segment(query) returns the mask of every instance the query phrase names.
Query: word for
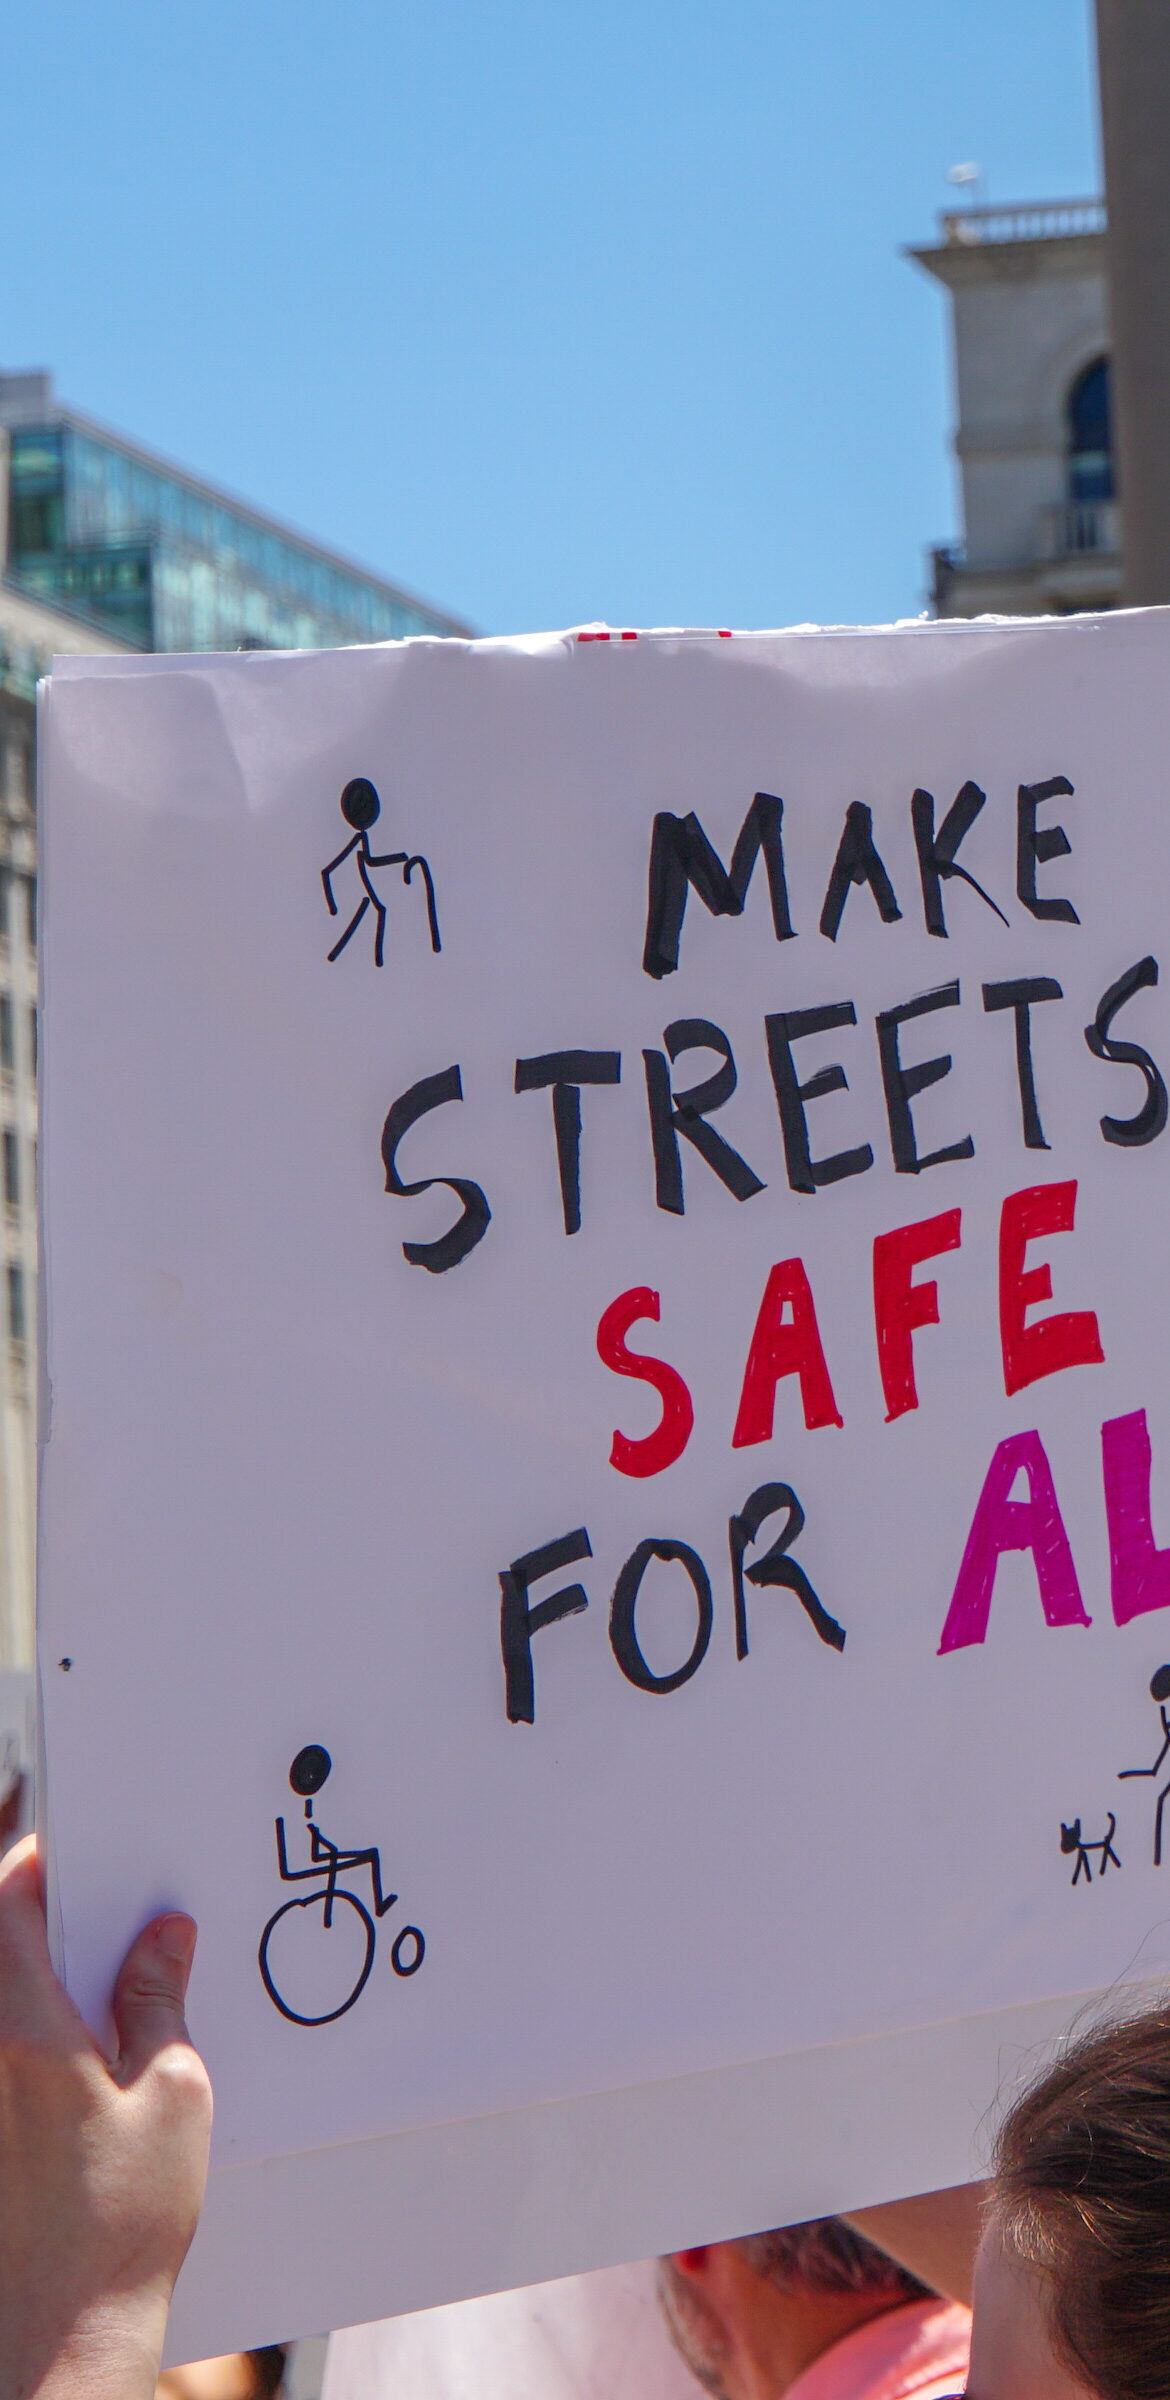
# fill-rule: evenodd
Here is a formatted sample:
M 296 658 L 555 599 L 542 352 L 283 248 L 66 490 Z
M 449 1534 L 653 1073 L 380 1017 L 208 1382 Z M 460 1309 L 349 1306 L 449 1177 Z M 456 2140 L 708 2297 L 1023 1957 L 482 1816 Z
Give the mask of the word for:
M 1104 1362 L 1096 1315 L 1092 1310 L 1062 1311 L 1029 1323 L 1029 1310 L 1053 1297 L 1049 1265 L 1026 1266 L 1027 1246 L 1038 1238 L 1073 1231 L 1078 1183 L 1071 1181 L 1028 1188 L 1007 1196 L 1001 1208 L 999 1240 L 999 1320 L 1005 1390 L 1009 1396 L 1046 1377 L 1076 1365 Z M 778 1384 L 788 1377 L 797 1377 L 806 1427 L 843 1426 L 821 1338 L 811 1285 L 802 1260 L 794 1256 L 771 1268 L 751 1340 L 732 1438 L 736 1449 L 772 1440 Z M 932 1279 L 913 1281 L 915 1267 L 961 1247 L 961 1210 L 957 1208 L 877 1236 L 873 1246 L 873 1293 L 877 1354 L 888 1423 L 918 1407 L 913 1341 L 916 1330 L 940 1323 L 938 1284 Z M 660 1319 L 660 1295 L 644 1286 L 622 1293 L 603 1313 L 596 1336 L 598 1355 L 613 1372 L 651 1385 L 662 1402 L 662 1419 L 650 1435 L 635 1440 L 616 1430 L 609 1463 L 630 1477 L 658 1474 L 683 1455 L 694 1425 L 694 1407 L 689 1387 L 672 1363 L 628 1349 L 626 1335 L 637 1321 Z
M 741 1204 L 763 1192 L 766 1182 L 710 1120 L 737 1091 L 738 1071 L 727 1033 L 711 1020 L 687 1017 L 665 1027 L 662 1048 L 642 1050 L 656 1206 L 666 1213 L 685 1215 L 683 1143 Z M 837 1061 L 803 1078 L 796 1049 L 808 1037 L 858 1025 L 856 1006 L 848 1000 L 764 1016 L 764 1034 L 789 1187 L 810 1195 L 873 1169 L 876 1154 L 869 1140 L 824 1158 L 816 1156 L 809 1114 L 813 1102 L 850 1087 L 844 1066 Z M 973 1159 L 976 1145 L 968 1133 L 923 1155 L 913 1113 L 913 1101 L 952 1072 L 950 1053 L 910 1062 L 902 1052 L 903 1028 L 914 1021 L 962 1005 L 958 979 L 881 1011 L 876 1018 L 878 1058 L 891 1157 L 896 1173 L 917 1175 L 931 1166 Z M 398 1150 L 410 1128 L 437 1107 L 464 1098 L 461 1067 L 457 1063 L 414 1084 L 393 1103 L 384 1120 L 381 1147 L 387 1193 L 407 1199 L 444 1184 L 461 1200 L 461 1217 L 434 1241 L 402 1243 L 407 1261 L 443 1274 L 467 1257 L 486 1233 L 493 1212 L 481 1185 L 467 1177 L 402 1178 Z M 518 1059 L 514 1071 L 515 1093 L 550 1089 L 564 1231 L 571 1236 L 581 1229 L 582 1090 L 619 1085 L 623 1060 L 620 1051 L 571 1050 Z M 1147 1087 L 1142 1105 L 1131 1117 L 1101 1116 L 1100 1131 L 1105 1142 L 1126 1147 L 1147 1145 L 1164 1131 L 1170 1111 L 1166 1082 L 1147 1049 L 1113 1034 L 1114 1019 L 1139 990 L 1158 984 L 1158 963 L 1149 955 L 1126 970 L 1103 995 L 1084 1039 L 1095 1058 L 1139 1070 Z M 982 1011 L 1012 1018 L 1024 1147 L 1047 1151 L 1032 1055 L 1032 1012 L 1038 1006 L 1065 996 L 1053 977 L 1027 977 L 982 985 Z M 683 1055 L 697 1049 L 713 1052 L 721 1061 L 714 1073 L 681 1091 L 675 1089 L 671 1071 Z
M 1009 1551 L 1031 1552 L 1045 1622 L 1052 1627 L 1090 1624 L 1047 1453 L 1037 1430 L 1012 1434 L 997 1446 L 980 1494 L 939 1643 L 939 1656 L 986 1641 L 998 1561 Z M 694 1677 L 708 1652 L 715 1618 L 711 1580 L 703 1560 L 691 1544 L 668 1537 L 650 1537 L 638 1543 L 618 1572 L 609 1606 L 609 1640 L 618 1668 L 631 1685 L 647 1694 L 670 1695 Z M 1158 1549 L 1153 1537 L 1150 1494 L 1152 1455 L 1146 1412 L 1142 1408 L 1101 1425 L 1104 1505 L 1108 1530 L 1113 1617 L 1118 1625 L 1170 1605 L 1170 1547 Z M 727 1526 L 737 1659 L 750 1654 L 746 1586 L 791 1591 L 823 1644 L 844 1651 L 846 1629 L 826 1610 L 792 1549 L 805 1524 L 805 1512 L 790 1483 L 759 1485 Z M 543 1599 L 531 1599 L 533 1587 L 594 1555 L 588 1531 L 583 1525 L 516 1558 L 500 1575 L 500 1636 L 507 1717 L 512 1723 L 535 1723 L 534 1635 L 588 1609 L 590 1600 L 582 1582 L 564 1583 Z M 691 1646 L 676 1668 L 662 1674 L 650 1668 L 639 1639 L 637 1613 L 644 1581 L 653 1560 L 679 1566 L 690 1584 L 697 1616 Z M 769 1520 L 783 1512 L 784 1523 L 765 1554 L 745 1564 Z M 1010 1496 L 1021 1475 L 1028 1487 L 1026 1500 Z
M 639 1543 L 624 1563 L 614 1584 L 609 1613 L 609 1640 L 620 1671 L 636 1689 L 661 1695 L 676 1691 L 696 1674 L 709 1648 L 714 1618 L 711 1581 L 702 1559 L 693 1547 L 678 1539 L 651 1537 Z M 846 1631 L 823 1607 L 804 1569 L 790 1553 L 806 1522 L 803 1509 L 791 1485 L 779 1482 L 760 1485 L 727 1523 L 737 1656 L 741 1661 L 750 1653 L 745 1581 L 760 1589 L 784 1589 L 794 1594 L 820 1640 L 839 1652 L 845 1647 Z M 582 1525 L 516 1559 L 499 1576 L 501 1591 L 500 1633 L 507 1716 L 512 1723 L 535 1722 L 535 1687 L 532 1652 L 533 1634 L 588 1609 L 589 1598 L 581 1582 L 564 1585 L 542 1600 L 530 1603 L 531 1587 L 594 1555 L 588 1531 Z M 640 1645 L 637 1624 L 638 1603 L 647 1570 L 653 1560 L 678 1564 L 691 1585 L 698 1619 L 690 1649 L 678 1667 L 662 1675 L 651 1670 Z M 743 1563 L 770 1519 L 783 1513 L 784 1523 L 769 1548 L 749 1565 Z

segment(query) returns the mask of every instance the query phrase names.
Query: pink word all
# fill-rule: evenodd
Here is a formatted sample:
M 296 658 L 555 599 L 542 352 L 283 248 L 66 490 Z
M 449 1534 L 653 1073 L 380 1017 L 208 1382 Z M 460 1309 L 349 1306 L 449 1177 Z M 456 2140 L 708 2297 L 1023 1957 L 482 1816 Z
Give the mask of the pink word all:
M 1048 1625 L 1089 1624 L 1047 1454 L 1037 1431 L 1015 1433 L 997 1446 L 979 1497 L 940 1642 L 940 1654 L 985 1641 L 998 1562 L 1005 1551 L 1031 1551 L 1044 1615 Z M 1152 1452 L 1144 1408 L 1105 1422 L 1101 1429 L 1103 1485 L 1109 1544 L 1112 1611 L 1119 1626 L 1144 1613 L 1170 1606 L 1170 1547 L 1158 1548 L 1153 1534 L 1150 1494 Z M 1027 1498 L 1009 1497 L 1022 1472 L 1027 1486 Z

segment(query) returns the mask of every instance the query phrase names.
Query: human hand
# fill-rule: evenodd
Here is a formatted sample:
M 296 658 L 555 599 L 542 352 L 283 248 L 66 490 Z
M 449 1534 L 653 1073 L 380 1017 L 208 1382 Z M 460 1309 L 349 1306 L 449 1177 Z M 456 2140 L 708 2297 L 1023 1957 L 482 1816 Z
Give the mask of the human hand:
M 119 2054 L 108 2062 L 51 1970 L 34 1842 L 25 1840 L 0 1863 L 0 2400 L 152 2400 L 171 2292 L 197 2223 L 206 2174 L 211 2115 L 210 2081 L 188 2037 L 182 2011 L 197 1929 L 186 1915 L 162 1915 L 145 1928 L 126 1955 L 112 1999 Z

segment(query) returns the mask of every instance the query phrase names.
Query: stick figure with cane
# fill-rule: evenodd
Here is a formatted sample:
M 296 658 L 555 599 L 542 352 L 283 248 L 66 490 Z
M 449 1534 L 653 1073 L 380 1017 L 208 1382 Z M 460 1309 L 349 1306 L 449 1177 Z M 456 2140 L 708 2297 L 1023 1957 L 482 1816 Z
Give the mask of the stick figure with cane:
M 1164 1765 L 1170 1752 L 1170 1716 L 1166 1704 L 1170 1697 L 1170 1664 L 1164 1664 L 1156 1670 L 1149 1687 L 1151 1696 L 1158 1705 L 1163 1738 L 1159 1752 L 1152 1766 L 1120 1771 L 1118 1780 L 1156 1777 Z M 1159 1867 L 1162 1862 L 1163 1836 L 1163 1815 L 1166 1802 L 1170 1795 L 1170 1774 L 1158 1794 L 1155 1813 L 1153 1864 Z
M 364 894 L 340 938 L 328 954 L 330 964 L 338 958 L 372 905 L 376 920 L 374 963 L 379 969 L 384 964 L 384 944 L 387 910 L 371 877 L 371 870 L 398 865 L 402 867 L 404 884 L 409 885 L 414 870 L 419 868 L 425 889 L 432 950 L 438 955 L 441 948 L 433 881 L 426 858 L 403 851 L 376 855 L 370 850 L 369 831 L 380 815 L 381 803 L 373 783 L 363 776 L 348 782 L 339 798 L 343 818 L 354 830 L 351 838 L 320 874 L 331 917 L 339 913 L 332 886 L 333 875 L 355 851 L 358 874 Z

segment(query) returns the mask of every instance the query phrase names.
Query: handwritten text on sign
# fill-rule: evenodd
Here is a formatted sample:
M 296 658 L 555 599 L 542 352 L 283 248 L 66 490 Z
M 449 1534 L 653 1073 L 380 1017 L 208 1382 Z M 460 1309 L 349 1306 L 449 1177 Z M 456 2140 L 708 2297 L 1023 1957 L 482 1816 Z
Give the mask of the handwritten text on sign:
M 985 1640 L 998 1558 L 1008 1550 L 1030 1550 L 1048 1624 L 1089 1623 L 1050 1462 L 1038 1432 L 1025 1430 L 1000 1442 L 991 1460 L 941 1632 L 940 1652 Z M 917 993 L 876 1015 L 876 1067 L 894 1170 L 907 1176 L 976 1156 L 969 1132 L 922 1154 L 913 1111 L 916 1097 L 952 1073 L 950 1053 L 907 1059 L 903 1029 L 967 1004 L 998 1020 L 1014 1047 L 1023 1146 L 1047 1151 L 1032 1041 L 1033 1011 L 1065 998 L 1057 978 L 1038 973 L 984 982 L 966 1001 L 958 978 Z M 741 917 L 757 867 L 766 882 L 776 942 L 795 940 L 784 854 L 784 803 L 777 794 L 755 793 L 726 864 L 696 814 L 657 813 L 650 837 L 643 971 L 659 982 L 677 971 L 691 894 L 715 916 Z M 642 1050 L 656 1207 L 685 1216 L 687 1158 L 701 1160 L 739 1203 L 751 1201 L 766 1181 L 712 1121 L 737 1088 L 739 1069 L 726 1033 L 711 1018 L 687 1017 L 666 1025 L 661 1047 Z M 1034 1312 L 1055 1295 L 1050 1264 L 1029 1261 L 1029 1244 L 1075 1231 L 1077 1181 L 1036 1182 L 1004 1196 L 998 1246 L 999 1327 L 1005 1393 L 1105 1357 L 1093 1309 Z M 641 1690 L 670 1693 L 695 1675 L 711 1642 L 712 1578 L 693 1545 L 649 1537 L 622 1564 L 610 1601 L 609 1636 L 620 1671 Z M 795 1377 L 807 1429 L 843 1426 L 815 1294 L 801 1257 L 771 1267 L 748 1348 L 730 1446 L 743 1450 L 772 1441 L 778 1384 Z M 816 1156 L 812 1104 L 851 1085 L 843 1059 L 802 1078 L 800 1045 L 807 1037 L 858 1029 L 858 1008 L 848 996 L 830 1004 L 765 1014 L 758 1063 L 771 1077 L 790 1189 L 814 1195 L 874 1168 L 872 1142 Z M 962 1209 L 956 1206 L 878 1235 L 873 1241 L 873 1331 L 888 1424 L 917 1407 L 914 1335 L 941 1322 L 940 1281 L 914 1272 L 962 1245 Z M 1170 1552 L 1155 1548 L 1150 1511 L 1151 1448 L 1144 1408 L 1101 1425 L 1102 1473 L 1116 1623 L 1170 1604 Z M 649 1479 L 683 1456 L 695 1425 L 696 1399 L 675 1365 L 628 1345 L 634 1326 L 661 1320 L 659 1294 L 644 1284 L 619 1293 L 599 1320 L 596 1350 L 613 1373 L 649 1384 L 662 1402 L 658 1427 L 638 1439 L 615 1430 L 609 1463 L 622 1474 Z M 756 1488 L 726 1526 L 738 1657 L 748 1655 L 747 1581 L 794 1593 L 822 1641 L 842 1649 L 846 1636 L 793 1553 L 805 1514 L 791 1484 L 770 1481 Z M 507 1712 L 513 1723 L 535 1720 L 534 1635 L 590 1605 L 581 1580 L 533 1597 L 543 1583 L 594 1555 L 583 1525 L 515 1559 L 501 1574 L 501 1639 Z M 405 1178 L 398 1157 L 408 1131 L 434 1110 L 464 1096 L 458 1061 L 414 1083 L 388 1110 L 381 1140 L 387 1192 L 408 1200 L 444 1181 L 459 1199 L 460 1215 L 438 1240 L 403 1242 L 406 1260 L 439 1275 L 458 1267 L 490 1232 L 492 1203 L 471 1177 Z M 549 1091 L 565 1236 L 581 1230 L 582 1096 L 620 1083 L 624 1053 L 616 1048 L 563 1050 L 515 1060 L 514 1092 Z M 1034 920 L 1079 925 L 1075 903 L 1037 871 L 1071 855 L 1073 843 L 1053 804 L 1075 800 L 1072 782 L 1061 773 L 1017 788 L 1012 819 L 1004 812 L 1005 889 Z M 1158 961 L 1149 954 L 1119 967 L 1082 1035 L 1094 1058 L 1138 1071 L 1145 1095 L 1131 1115 L 1102 1114 L 1100 1138 L 1123 1148 L 1151 1144 L 1167 1128 L 1167 1084 L 1146 1047 L 1114 1030 L 1129 1002 L 1159 979 Z M 926 933 L 947 941 L 946 885 L 960 880 L 1005 924 L 1005 908 L 961 863 L 962 843 L 987 804 L 987 794 L 969 779 L 940 818 L 933 794 L 915 788 L 909 808 Z M 872 907 L 886 926 L 904 915 L 864 802 L 850 803 L 827 876 L 818 933 L 832 944 L 849 931 L 848 904 Z M 651 1559 L 677 1562 L 693 1585 L 698 1620 L 691 1650 L 671 1673 L 654 1673 L 638 1643 L 636 1602 Z M 717 1070 L 679 1089 L 673 1070 L 690 1051 L 715 1054 Z M 1011 1497 L 1022 1472 L 1028 1498 Z
M 1170 611 L 1046 623 L 592 641 L 571 634 L 311 654 L 72 662 L 53 674 L 42 744 L 44 1370 L 39 1636 L 56 1892 L 66 1974 L 94 2023 L 144 1906 L 185 1906 L 201 1923 L 195 2029 L 216 2079 L 219 2157 L 232 2162 L 363 2150 L 372 2137 L 513 2121 L 529 2177 L 529 2126 L 598 2093 L 659 2185 L 620 2236 L 631 2254 L 856 2200 L 851 2168 L 825 2170 L 827 2121 L 854 2124 L 876 2037 L 994 2023 L 1158 1969 L 1170 1851 L 1170 1295 L 1166 1259 L 1170 825 L 1163 754 Z M 774 2112 L 759 2062 L 832 2054 L 815 2117 L 785 2107 L 763 2182 L 742 2171 L 742 2116 L 708 2107 L 681 2192 L 676 2108 L 660 2151 L 630 2095 L 733 2068 Z M 947 2071 L 931 2114 L 946 2140 L 920 2156 L 912 2106 L 884 2111 L 877 2192 L 962 2179 L 989 2089 Z M 444 2130 L 428 2261 L 461 2225 L 472 2243 L 445 2288 L 486 2288 L 481 2207 Z M 443 2295 L 323 2291 L 319 2323 Z M 335 2241 L 390 2248 L 354 2178 Z M 539 2189 L 596 2192 L 573 2144 Z M 552 2271 L 520 2241 L 503 2280 Z

